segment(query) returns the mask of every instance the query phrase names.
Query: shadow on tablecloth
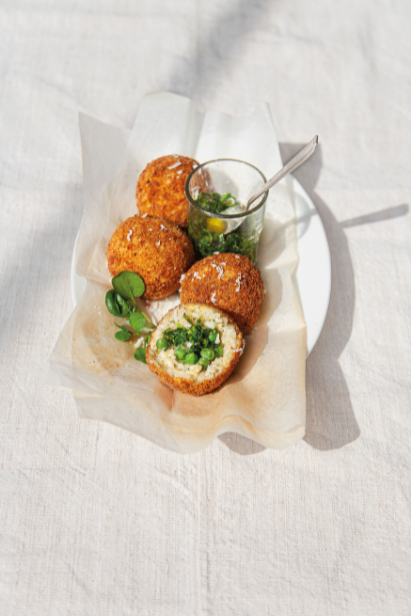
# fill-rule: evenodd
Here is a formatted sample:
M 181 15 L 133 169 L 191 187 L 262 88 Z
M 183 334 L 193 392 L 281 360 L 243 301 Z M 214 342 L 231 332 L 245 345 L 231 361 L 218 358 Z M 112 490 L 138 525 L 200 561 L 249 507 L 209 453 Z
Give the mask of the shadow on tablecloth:
M 332 288 L 329 309 L 322 333 L 307 361 L 306 385 L 307 393 L 307 416 L 305 441 L 314 448 L 323 451 L 341 448 L 357 439 L 361 433 L 352 407 L 349 390 L 339 362 L 340 357 L 351 336 L 355 306 L 355 290 L 354 273 L 347 240 L 344 229 L 360 225 L 374 223 L 405 215 L 409 212 L 409 205 L 403 204 L 340 222 L 336 220 L 331 210 L 315 191 L 322 165 L 321 144 L 317 149 L 316 154 L 300 168 L 294 174 L 314 203 L 322 219 L 326 232 L 330 248 L 332 265 Z M 242 455 L 251 455 L 262 452 L 264 448 L 241 436 L 232 434 L 226 434 L 219 437 L 230 449 Z M 293 157 L 305 144 L 279 143 L 281 154 L 285 163 Z
M 314 156 L 294 174 L 314 203 L 323 221 L 330 249 L 332 266 L 332 284 L 329 308 L 323 330 L 317 343 L 307 361 L 306 385 L 307 395 L 307 416 L 305 441 L 313 447 L 320 450 L 336 449 L 348 444 L 358 438 L 360 432 L 351 403 L 350 395 L 345 378 L 339 363 L 339 358 L 350 338 L 352 330 L 355 305 L 355 290 L 354 273 L 347 240 L 342 227 L 335 218 L 331 210 L 315 192 L 322 165 L 321 145 Z M 280 144 L 281 155 L 285 161 L 291 158 L 304 144 Z

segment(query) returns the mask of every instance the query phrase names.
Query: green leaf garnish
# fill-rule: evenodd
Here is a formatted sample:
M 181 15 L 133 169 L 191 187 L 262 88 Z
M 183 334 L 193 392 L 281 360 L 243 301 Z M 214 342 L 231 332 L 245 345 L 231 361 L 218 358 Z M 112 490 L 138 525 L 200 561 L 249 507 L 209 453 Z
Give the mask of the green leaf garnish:
M 139 275 L 130 271 L 123 271 L 112 279 L 113 289 L 107 292 L 105 299 L 106 306 L 109 312 L 117 317 L 127 317 L 126 322 L 133 328 L 133 332 L 123 325 L 115 324 L 119 329 L 114 335 L 117 340 L 125 342 L 135 333 L 139 333 L 144 329 L 154 329 L 155 326 L 149 317 L 141 310 L 136 301 L 145 292 L 145 286 L 143 281 Z M 151 331 L 144 339 L 143 346 L 136 349 L 134 355 L 136 360 L 146 363 L 145 356 L 145 352 L 151 333 Z
M 115 324 L 120 330 L 121 331 L 115 333 L 115 338 L 120 341 L 125 341 L 129 340 L 132 334 L 131 333 L 126 327 L 115 323 Z
M 134 357 L 136 360 L 141 362 L 145 364 L 147 363 L 146 361 L 145 352 L 145 348 L 141 347 L 137 347 L 134 353 Z
M 121 310 L 121 315 L 122 317 L 126 317 L 130 312 L 131 307 L 129 305 L 127 301 L 120 294 L 116 293 L 115 296 L 115 300 Z
M 136 273 L 129 271 L 123 271 L 111 280 L 114 290 L 124 298 L 130 300 L 140 297 L 145 292 L 145 285 L 141 277 Z
M 115 290 L 111 290 L 106 293 L 105 299 L 105 303 L 108 310 L 111 314 L 117 317 L 123 317 L 128 315 L 130 311 L 130 308 L 125 300 L 120 296 L 113 291 Z
M 133 329 L 134 329 L 136 333 L 140 333 L 146 326 L 146 320 L 145 316 L 141 313 L 137 312 L 134 312 L 129 315 L 128 320 L 128 321 Z

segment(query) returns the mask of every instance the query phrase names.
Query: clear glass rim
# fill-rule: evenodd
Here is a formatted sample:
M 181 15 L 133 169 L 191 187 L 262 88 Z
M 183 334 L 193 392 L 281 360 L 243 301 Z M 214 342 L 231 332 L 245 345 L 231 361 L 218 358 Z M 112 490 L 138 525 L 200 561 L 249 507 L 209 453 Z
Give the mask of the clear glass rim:
M 220 159 L 216 159 L 204 162 L 195 168 L 188 176 L 185 185 L 185 193 L 188 200 L 195 208 L 208 216 L 224 220 L 233 219 L 245 218 L 259 210 L 265 203 L 267 199 L 269 191 L 266 191 L 263 195 L 260 202 L 253 208 L 239 214 L 223 214 L 210 212 L 200 207 L 198 203 L 192 199 L 189 189 L 189 184 L 192 176 L 202 168 L 213 163 L 226 162 L 237 162 L 253 168 L 259 173 L 263 181 L 263 185 L 267 181 L 263 173 L 254 165 L 245 161 L 239 159 L 225 158 Z

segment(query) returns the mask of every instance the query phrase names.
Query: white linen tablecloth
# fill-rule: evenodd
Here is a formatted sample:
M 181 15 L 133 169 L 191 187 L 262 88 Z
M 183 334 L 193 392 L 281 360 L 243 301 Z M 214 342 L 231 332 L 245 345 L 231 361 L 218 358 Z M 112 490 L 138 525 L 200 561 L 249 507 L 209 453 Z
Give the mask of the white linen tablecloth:
M 357 1 L 190 0 L 1 0 L 0 5 L 0 265 L 1 269 L 0 504 L 0 614 L 9 616 L 84 615 L 158 616 L 385 615 L 407 616 L 411 613 L 410 241 L 411 133 L 411 5 L 404 1 L 363 0 Z M 143 94 L 164 89 L 194 98 L 200 108 L 247 115 L 260 100 L 273 104 L 284 161 L 316 133 L 320 134 L 321 150 L 295 174 L 318 207 L 326 228 L 332 254 L 333 280 L 331 303 L 323 333 L 307 363 L 307 434 L 304 440 L 285 452 L 266 450 L 237 435 L 223 435 L 202 453 L 185 456 L 171 453 L 114 426 L 78 419 L 71 392 L 42 386 L 48 357 L 72 307 L 69 272 L 73 247 L 82 212 L 82 175 L 77 111 L 83 111 L 117 126 L 131 127 Z

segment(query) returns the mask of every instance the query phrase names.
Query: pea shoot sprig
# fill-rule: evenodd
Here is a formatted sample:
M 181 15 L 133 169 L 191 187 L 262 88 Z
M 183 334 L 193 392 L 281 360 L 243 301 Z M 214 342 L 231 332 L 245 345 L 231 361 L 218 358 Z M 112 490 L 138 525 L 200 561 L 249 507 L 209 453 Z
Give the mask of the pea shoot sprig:
M 143 295 L 145 288 L 145 284 L 139 275 L 130 271 L 123 271 L 111 280 L 113 288 L 106 293 L 105 299 L 105 303 L 108 310 L 113 316 L 126 318 L 126 323 L 131 327 L 132 331 L 124 325 L 114 324 L 121 330 L 114 334 L 116 339 L 124 342 L 129 340 L 131 336 L 141 333 L 144 329 L 152 330 L 156 327 L 151 320 L 141 309 L 138 305 L 136 300 Z M 136 360 L 146 363 L 145 354 L 145 350 L 151 335 L 151 331 L 144 338 L 143 346 L 136 349 L 134 355 Z

